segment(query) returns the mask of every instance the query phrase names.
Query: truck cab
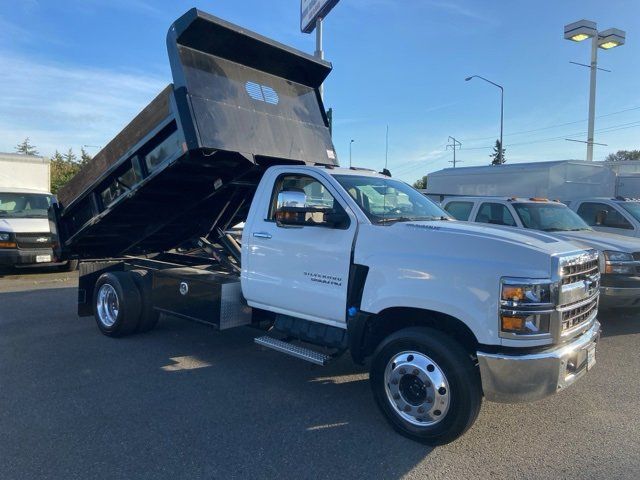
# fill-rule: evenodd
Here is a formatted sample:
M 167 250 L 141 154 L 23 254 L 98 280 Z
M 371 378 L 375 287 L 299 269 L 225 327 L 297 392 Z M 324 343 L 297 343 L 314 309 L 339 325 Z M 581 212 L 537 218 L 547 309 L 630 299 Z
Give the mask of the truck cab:
M 636 199 L 621 197 L 612 198 L 597 197 L 593 198 L 581 198 L 567 202 L 570 208 L 574 211 L 590 226 L 596 230 L 621 235 L 632 237 L 640 237 L 640 200 Z
M 600 303 L 602 307 L 630 308 L 640 306 L 640 240 L 602 231 L 596 231 L 564 204 L 542 198 L 488 197 L 459 196 L 446 198 L 442 203 L 444 209 L 458 220 L 538 230 L 575 243 L 581 247 L 597 249 L 600 253 L 601 289 Z
M 99 331 L 113 338 L 151 330 L 163 314 L 200 322 L 222 332 L 230 328 L 253 327 L 257 345 L 322 366 L 347 352 L 356 364 L 368 364 L 375 402 L 392 427 L 405 436 L 434 446 L 453 441 L 473 425 L 483 401 L 526 402 L 546 397 L 573 384 L 594 366 L 600 326 L 596 316 L 599 293 L 598 252 L 540 233 L 459 222 L 407 184 L 375 171 L 339 167 L 319 89 L 332 67 L 328 63 L 193 8 L 173 23 L 166 37 L 173 81 L 59 192 L 60 203 L 52 211 L 62 255 L 81 259 L 77 314 L 94 317 Z
M 0 187 L 0 266 L 9 267 L 40 266 L 54 264 L 56 259 L 53 252 L 53 240 L 49 225 L 48 213 L 49 207 L 55 203 L 55 197 L 50 193 L 28 189 Z

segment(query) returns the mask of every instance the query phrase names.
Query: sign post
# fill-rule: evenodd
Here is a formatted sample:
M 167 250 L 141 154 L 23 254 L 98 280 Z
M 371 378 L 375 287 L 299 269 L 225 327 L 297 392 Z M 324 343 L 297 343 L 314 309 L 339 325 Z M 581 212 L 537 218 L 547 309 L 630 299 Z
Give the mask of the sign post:
M 310 33 L 316 30 L 316 45 L 315 56 L 321 59 L 325 58 L 324 57 L 322 45 L 323 39 L 323 20 L 333 7 L 337 4 L 339 0 L 301 0 L 301 19 L 300 28 L 303 33 Z M 321 97 L 323 96 L 323 86 L 321 85 L 319 89 Z

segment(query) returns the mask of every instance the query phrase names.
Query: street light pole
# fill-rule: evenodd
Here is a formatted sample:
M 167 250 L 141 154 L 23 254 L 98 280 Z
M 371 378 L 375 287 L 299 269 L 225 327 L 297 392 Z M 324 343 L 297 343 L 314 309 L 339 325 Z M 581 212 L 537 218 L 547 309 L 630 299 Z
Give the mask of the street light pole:
M 598 35 L 594 35 L 592 38 L 591 51 L 590 74 L 590 88 L 589 101 L 588 124 L 587 154 L 586 161 L 593 161 L 594 130 L 595 116 L 596 83 L 598 39 Z
M 354 140 L 352 139 L 350 140 L 349 149 L 349 166 L 351 169 L 352 165 L 352 145 L 354 142 Z
M 597 63 L 598 47 L 607 50 L 624 44 L 626 36 L 625 32 L 618 29 L 612 28 L 602 32 L 598 32 L 596 23 L 588 20 L 582 20 L 564 26 L 564 39 L 576 42 L 581 42 L 591 37 L 590 87 L 589 99 L 588 135 L 587 142 L 587 152 L 586 161 L 593 161 L 594 132 L 595 114 L 596 84 Z
M 503 151 L 504 147 L 503 142 L 503 135 L 504 99 L 504 90 L 502 86 L 496 83 L 481 76 L 477 75 L 475 75 L 465 78 L 465 81 L 469 81 L 474 78 L 478 78 L 499 88 L 501 93 L 501 102 L 500 125 L 500 146 L 499 157 L 502 164 L 503 158 Z

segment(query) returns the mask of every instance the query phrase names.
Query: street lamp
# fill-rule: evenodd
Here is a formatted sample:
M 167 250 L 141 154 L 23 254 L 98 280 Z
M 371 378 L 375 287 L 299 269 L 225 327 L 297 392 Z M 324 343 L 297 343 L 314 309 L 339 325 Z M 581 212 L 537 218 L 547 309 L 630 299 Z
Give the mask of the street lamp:
M 503 151 L 504 147 L 503 142 L 503 109 L 504 101 L 503 103 L 504 90 L 502 86 L 481 76 L 477 75 L 474 75 L 469 77 L 465 78 L 465 81 L 469 81 L 474 78 L 478 78 L 495 86 L 499 88 L 501 92 L 501 104 L 500 127 L 500 149 L 498 153 L 501 163 L 503 159 Z
M 587 151 L 587 161 L 593 161 L 595 106 L 597 59 L 598 47 L 607 50 L 625 44 L 625 32 L 621 30 L 613 28 L 600 32 L 598 32 L 596 23 L 588 20 L 582 20 L 564 26 L 564 39 L 579 42 L 592 38 L 591 49 L 590 78 L 589 113 L 588 126 Z
M 352 165 L 352 145 L 354 142 L 354 140 L 352 139 L 350 140 L 349 149 L 349 166 L 351 169 Z

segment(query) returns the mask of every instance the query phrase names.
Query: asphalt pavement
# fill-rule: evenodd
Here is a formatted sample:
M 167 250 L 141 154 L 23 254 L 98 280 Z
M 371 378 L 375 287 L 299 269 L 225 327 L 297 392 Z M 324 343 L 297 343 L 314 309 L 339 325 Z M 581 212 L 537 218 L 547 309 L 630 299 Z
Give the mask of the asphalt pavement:
M 255 329 L 240 328 L 221 333 L 206 326 L 164 316 L 153 332 L 113 340 L 100 334 L 92 318 L 77 318 L 75 311 L 77 273 L 51 273 L 44 270 L 0 277 L 0 479 L 229 479 L 408 478 L 459 479 L 512 478 L 541 479 L 640 478 L 640 353 L 640 313 L 602 313 L 603 332 L 596 367 L 576 385 L 550 398 L 532 404 L 506 405 L 485 402 L 476 424 L 457 442 L 433 449 L 417 444 L 394 433 L 376 409 L 369 389 L 367 370 L 353 365 L 346 357 L 324 368 L 254 346 Z

